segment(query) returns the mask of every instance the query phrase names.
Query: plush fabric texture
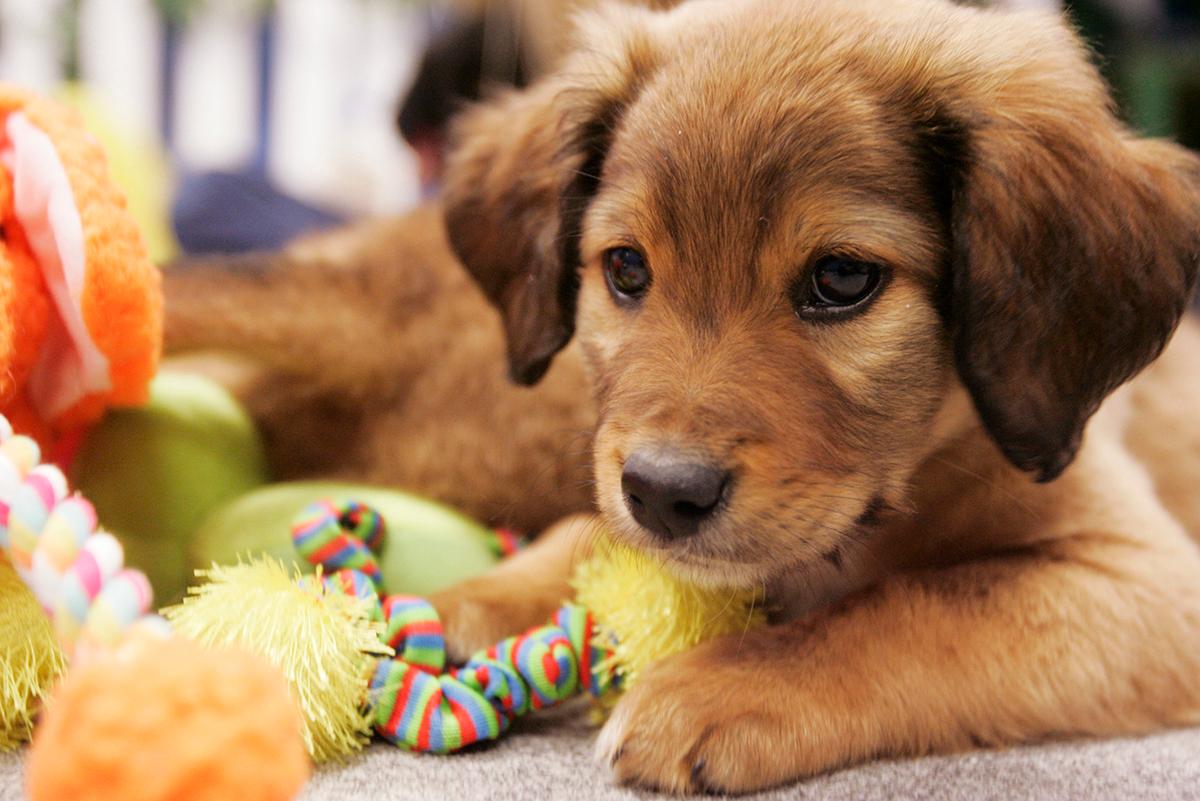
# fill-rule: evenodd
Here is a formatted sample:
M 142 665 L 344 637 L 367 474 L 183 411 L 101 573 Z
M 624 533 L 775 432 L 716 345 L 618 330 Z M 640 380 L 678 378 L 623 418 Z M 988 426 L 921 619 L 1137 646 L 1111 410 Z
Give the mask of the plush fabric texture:
M 42 419 L 53 419 L 90 394 L 111 390 L 109 364 L 93 340 L 82 315 L 82 292 L 87 273 L 82 226 L 70 182 L 53 141 L 19 110 L 8 114 L 5 129 L 6 139 L 0 158 L 12 176 L 15 215 L 42 271 L 43 283 L 53 302 L 51 324 L 43 343 L 26 394 Z
M 892 762 L 874 762 L 767 793 L 745 796 L 748 801 L 782 801 L 786 799 L 819 799 L 823 801 L 895 801 L 912 798 L 933 801 L 1179 801 L 1200 798 L 1200 728 L 1133 738 L 1067 743 Z M 375 744 L 350 764 L 319 769 L 299 797 L 299 801 L 338 801 L 367 798 L 383 801 L 473 801 L 523 801 L 530 798 L 569 799 L 573 801 L 643 801 L 668 797 L 611 787 L 591 759 L 592 733 L 577 710 L 564 706 L 518 722 L 512 733 L 492 748 L 444 757 L 404 753 L 389 744 Z M 0 801 L 23 801 L 20 754 L 0 755 Z
M 51 142 L 68 186 L 52 178 L 42 188 L 50 194 L 55 223 L 25 232 L 18 215 L 13 169 L 19 164 L 41 171 L 47 163 L 45 157 L 23 160 L 10 155 L 0 173 L 0 226 L 4 227 L 0 250 L 0 409 L 19 431 L 30 434 L 46 446 L 57 436 L 96 421 L 107 407 L 140 404 L 146 400 L 148 383 L 156 369 L 161 343 L 161 291 L 158 271 L 147 257 L 145 246 L 120 189 L 112 182 L 101 146 L 85 131 L 75 111 L 9 86 L 0 85 L 0 120 L 4 120 L 4 147 L 18 145 L 9 134 L 7 120 L 17 112 Z M 48 246 L 50 238 L 67 264 L 42 264 L 35 257 L 37 240 Z M 65 378 L 63 359 L 78 359 L 89 374 L 70 392 L 71 379 Z M 82 245 L 83 275 L 70 278 L 61 271 L 74 260 L 70 252 Z M 104 381 L 96 380 L 97 355 L 108 363 Z M 62 215 L 62 205 L 73 199 L 75 215 Z M 31 397 L 31 385 L 39 375 L 44 386 Z M 58 303 L 51 299 L 54 286 L 59 290 Z M 81 353 L 79 343 L 98 352 Z M 80 319 L 87 331 L 77 330 Z
M 33 595 L 4 556 L 0 554 L 0 608 L 5 612 L 0 617 L 0 752 L 28 741 L 36 713 L 42 698 L 66 668 L 65 659 L 55 640 L 53 629 Z
M 55 690 L 38 724 L 28 762 L 30 796 L 38 801 L 290 801 L 308 777 L 310 765 L 303 747 L 299 710 L 280 672 L 258 656 L 233 648 L 208 651 L 182 638 L 166 640 L 149 637 L 127 643 L 115 653 L 75 666 Z
M 161 610 L 177 633 L 210 648 L 240 647 L 259 655 L 283 673 L 303 714 L 303 740 L 314 761 L 338 760 L 354 753 L 370 740 L 370 718 L 358 707 L 364 699 L 364 680 L 376 658 L 388 652 L 379 639 L 381 624 L 370 619 L 366 602 L 340 593 L 329 593 L 317 577 L 300 578 L 296 572 L 268 556 L 253 560 L 201 570 L 200 581 L 181 604 Z

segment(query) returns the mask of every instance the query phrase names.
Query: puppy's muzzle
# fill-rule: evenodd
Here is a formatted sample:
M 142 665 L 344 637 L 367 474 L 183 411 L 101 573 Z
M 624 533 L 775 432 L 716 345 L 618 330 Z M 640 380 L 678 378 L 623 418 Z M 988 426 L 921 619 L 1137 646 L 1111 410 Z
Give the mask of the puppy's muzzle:
M 674 540 L 694 534 L 704 522 L 718 512 L 729 483 L 729 472 L 717 465 L 691 459 L 672 449 L 638 449 L 626 460 L 622 475 L 622 487 L 626 504 L 635 520 L 662 540 Z

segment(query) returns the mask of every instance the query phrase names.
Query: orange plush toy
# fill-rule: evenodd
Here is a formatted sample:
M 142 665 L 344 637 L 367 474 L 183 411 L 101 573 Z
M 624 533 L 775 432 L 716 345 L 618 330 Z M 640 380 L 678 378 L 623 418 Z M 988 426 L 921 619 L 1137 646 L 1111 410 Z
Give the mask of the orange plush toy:
M 47 447 L 95 422 L 108 406 L 137 405 L 146 400 L 149 381 L 155 372 L 160 351 L 162 302 L 158 271 L 149 260 L 138 228 L 126 209 L 124 195 L 109 177 L 105 154 L 71 109 L 0 83 L 0 414 L 7 416 L 17 430 L 30 435 Z

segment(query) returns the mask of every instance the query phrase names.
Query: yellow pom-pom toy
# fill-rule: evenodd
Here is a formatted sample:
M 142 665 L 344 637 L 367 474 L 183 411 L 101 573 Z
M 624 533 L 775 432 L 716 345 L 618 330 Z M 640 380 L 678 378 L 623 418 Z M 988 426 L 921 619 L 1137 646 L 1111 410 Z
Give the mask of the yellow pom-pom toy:
M 579 603 L 565 603 L 547 623 L 477 653 L 463 665 L 442 673 L 446 660 L 444 636 L 436 611 L 425 599 L 407 596 L 376 596 L 374 552 L 382 536 L 382 521 L 359 504 L 323 502 L 304 510 L 293 525 L 293 539 L 301 553 L 320 568 L 336 571 L 331 579 L 357 600 L 369 599 L 384 623 L 386 644 L 399 656 L 378 658 L 370 675 L 368 702 L 375 729 L 380 736 L 408 750 L 445 753 L 500 736 L 516 716 L 557 703 L 581 690 L 601 699 L 632 683 L 647 664 L 708 639 L 762 623 L 765 616 L 755 609 L 756 593 L 703 588 L 674 577 L 653 559 L 620 545 L 600 542 L 573 577 Z
M 680 579 L 646 553 L 606 540 L 596 543 L 592 557 L 579 564 L 572 581 L 577 601 L 595 616 L 598 641 L 611 650 L 610 665 L 622 686 L 626 688 L 636 680 L 640 671 L 653 662 L 718 636 L 740 632 L 765 622 L 765 614 L 757 606 L 758 594 L 751 590 L 737 590 L 703 587 Z
M 65 658 L 56 641 L 49 621 L 30 591 L 4 556 L 0 554 L 0 632 L 0 751 L 13 748 L 28 740 L 32 730 L 34 715 L 40 705 L 40 700 L 65 669 Z
M 370 721 L 363 709 L 366 698 L 366 678 L 376 657 L 392 653 L 380 640 L 380 625 L 371 619 L 369 606 L 358 598 L 331 590 L 319 577 L 301 576 L 273 559 L 265 558 L 246 564 L 214 568 L 203 572 L 209 582 L 189 590 L 191 594 L 182 604 L 162 610 L 177 632 L 208 646 L 236 645 L 258 654 L 282 670 L 302 710 L 305 723 L 302 737 L 309 752 L 317 762 L 354 752 L 370 739 Z

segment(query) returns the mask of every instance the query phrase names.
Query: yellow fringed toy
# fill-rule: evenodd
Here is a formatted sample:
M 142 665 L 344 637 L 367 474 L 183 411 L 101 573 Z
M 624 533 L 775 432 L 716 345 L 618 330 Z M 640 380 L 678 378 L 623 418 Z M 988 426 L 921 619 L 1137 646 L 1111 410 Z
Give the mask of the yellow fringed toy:
M 649 556 L 626 546 L 603 541 L 597 545 L 592 557 L 579 565 L 572 580 L 577 602 L 592 612 L 597 622 L 598 638 L 612 651 L 613 669 L 623 688 L 630 686 L 643 668 L 664 657 L 681 652 L 712 638 L 742 631 L 765 622 L 765 615 L 757 605 L 759 599 L 754 591 L 705 588 L 678 578 Z
M 28 740 L 33 728 L 33 719 L 42 699 L 65 669 L 65 658 L 56 641 L 49 622 L 30 591 L 4 557 L 0 555 L 0 632 L 0 745 L 0 751 L 11 749 Z
M 391 653 L 380 643 L 380 626 L 370 620 L 364 602 L 345 594 L 330 592 L 318 577 L 302 576 L 269 557 L 249 564 L 213 568 L 202 573 L 209 582 L 193 589 L 189 602 L 163 610 L 177 632 L 205 645 L 236 645 L 259 654 L 282 670 L 301 708 L 305 722 L 302 738 L 314 760 L 323 761 L 352 752 L 370 739 L 370 720 L 364 711 L 366 679 L 373 657 Z

